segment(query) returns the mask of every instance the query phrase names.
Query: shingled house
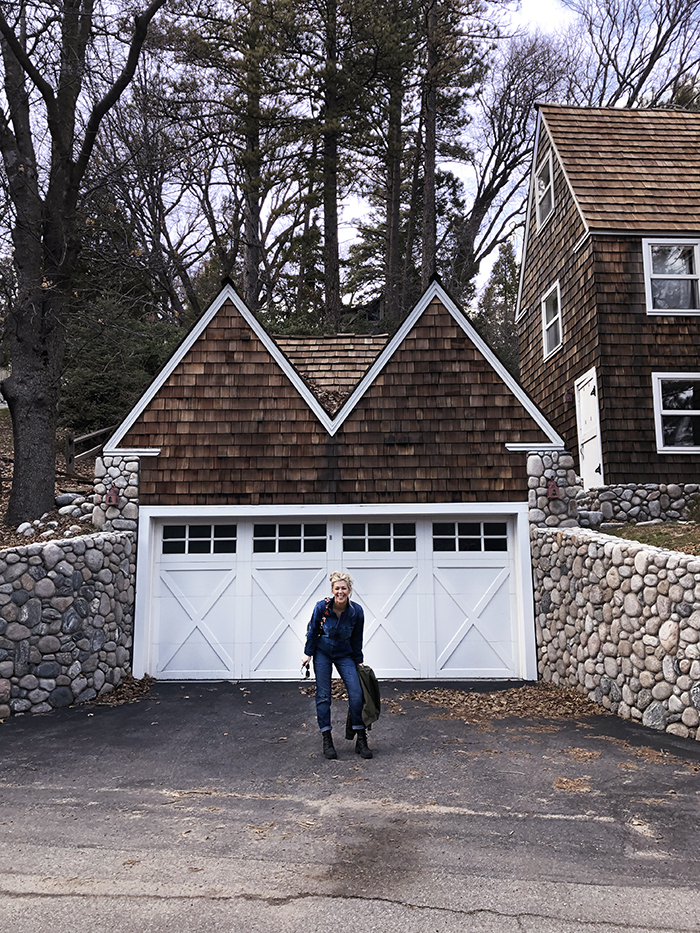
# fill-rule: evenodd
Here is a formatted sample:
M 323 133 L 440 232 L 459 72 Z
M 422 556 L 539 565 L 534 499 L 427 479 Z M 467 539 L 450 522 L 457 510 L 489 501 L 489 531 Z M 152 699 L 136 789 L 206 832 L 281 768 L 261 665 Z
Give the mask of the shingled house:
M 603 109 L 540 105 L 518 306 L 522 385 L 578 456 L 578 465 L 586 488 L 619 483 L 697 483 L 700 451 L 700 114 L 676 111 Z
M 366 658 L 383 677 L 536 677 L 528 530 L 526 450 L 561 447 L 563 442 L 437 283 L 433 283 L 394 338 L 340 335 L 326 338 L 270 337 L 228 284 L 104 449 L 111 464 L 140 462 L 138 569 L 134 671 L 164 678 L 286 678 L 298 676 L 303 636 L 314 601 L 326 594 L 328 571 L 342 567 L 355 578 L 354 597 L 366 608 Z

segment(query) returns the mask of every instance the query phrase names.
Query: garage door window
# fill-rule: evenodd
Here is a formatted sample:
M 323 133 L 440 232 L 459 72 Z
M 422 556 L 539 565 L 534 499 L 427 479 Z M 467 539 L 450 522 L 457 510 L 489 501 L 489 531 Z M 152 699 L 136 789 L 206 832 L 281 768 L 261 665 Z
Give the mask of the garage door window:
M 289 553 L 312 552 L 325 552 L 327 529 L 325 524 L 254 524 L 253 551 L 257 553 Z
M 347 552 L 404 552 L 416 550 L 416 523 L 343 523 L 343 550 Z
M 507 522 L 439 522 L 433 524 L 433 551 L 507 551 Z
M 237 525 L 164 525 L 163 530 L 162 554 L 186 554 L 235 553 L 237 541 Z

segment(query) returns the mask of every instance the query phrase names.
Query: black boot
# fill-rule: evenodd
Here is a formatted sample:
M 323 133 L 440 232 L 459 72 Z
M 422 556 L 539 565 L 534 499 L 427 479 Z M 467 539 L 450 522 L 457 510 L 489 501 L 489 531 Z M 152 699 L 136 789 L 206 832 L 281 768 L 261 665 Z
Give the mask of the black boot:
M 366 730 L 356 730 L 356 739 L 355 752 L 360 755 L 364 759 L 369 759 L 373 758 L 373 754 L 370 748 L 368 747 Z
M 331 730 L 327 730 L 322 733 L 323 739 L 323 754 L 327 759 L 334 760 L 338 758 L 337 752 L 334 747 Z

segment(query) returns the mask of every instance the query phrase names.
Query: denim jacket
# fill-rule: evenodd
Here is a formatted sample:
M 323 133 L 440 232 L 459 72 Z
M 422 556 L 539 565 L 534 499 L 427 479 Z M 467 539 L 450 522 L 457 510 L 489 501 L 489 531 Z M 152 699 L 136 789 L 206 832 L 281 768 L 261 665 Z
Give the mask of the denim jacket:
M 333 609 L 333 601 L 324 599 L 316 603 L 307 631 L 304 653 L 312 657 L 318 648 L 331 658 L 351 657 L 357 665 L 363 663 L 363 646 L 364 612 L 359 604 L 349 601 L 348 607 L 338 617 Z M 326 616 L 326 606 L 329 612 Z

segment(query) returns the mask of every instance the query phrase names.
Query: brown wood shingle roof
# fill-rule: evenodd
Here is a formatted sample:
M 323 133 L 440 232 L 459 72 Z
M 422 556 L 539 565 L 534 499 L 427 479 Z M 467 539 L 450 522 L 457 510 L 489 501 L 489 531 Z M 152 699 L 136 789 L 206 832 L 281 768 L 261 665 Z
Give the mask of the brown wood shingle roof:
M 700 230 L 700 113 L 665 110 L 624 110 L 612 108 L 580 108 L 546 104 L 539 108 L 545 124 L 587 224 L 593 230 L 659 233 L 672 232 L 694 233 Z
M 277 336 L 273 339 L 302 377 L 326 411 L 332 416 L 336 414 L 389 341 L 388 335 L 361 335 L 340 334 L 329 336 Z

